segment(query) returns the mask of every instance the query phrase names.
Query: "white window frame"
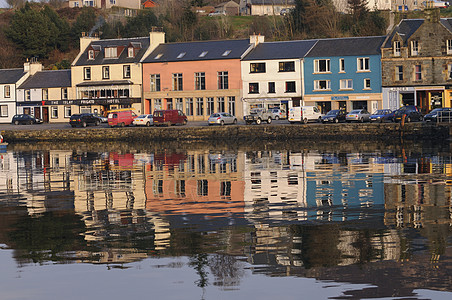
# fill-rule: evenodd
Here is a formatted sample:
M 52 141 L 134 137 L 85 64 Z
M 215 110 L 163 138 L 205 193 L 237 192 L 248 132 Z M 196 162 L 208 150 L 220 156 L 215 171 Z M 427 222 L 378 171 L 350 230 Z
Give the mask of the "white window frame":
M 340 82 L 340 90 L 353 90 L 353 80 L 351 79 L 341 79 Z
M 0 117 L 8 117 L 8 105 L 0 105 Z
M 447 40 L 446 43 L 447 55 L 452 55 L 452 40 Z
M 339 72 L 341 73 L 345 73 L 345 60 L 344 58 L 340 58 L 339 61 Z
M 226 90 L 229 88 L 228 71 L 219 71 L 217 72 L 218 82 L 218 89 L 225 90 Z
M 151 74 L 150 77 L 150 92 L 157 92 L 161 90 L 160 79 L 160 74 Z
M 204 90 L 206 89 L 205 72 L 195 72 L 195 90 Z
M 94 50 L 92 50 L 92 49 L 88 51 L 88 58 L 89 60 L 93 60 L 95 59 L 95 55 Z
M 422 65 L 418 64 L 413 66 L 414 67 L 414 71 L 413 72 L 414 76 L 413 80 L 416 81 L 422 81 Z M 418 69 L 417 67 L 419 67 L 419 71 Z
M 84 80 L 91 80 L 91 68 L 89 67 L 84 67 Z
M 371 90 L 371 79 L 369 78 L 365 78 L 363 81 L 363 86 L 364 88 L 362 89 L 367 90 Z
M 181 73 L 172 73 L 172 90 L 175 91 L 183 91 L 183 74 Z
M 26 91 L 25 89 L 25 101 L 31 101 L 31 92 L 28 88 Z
M 394 56 L 401 56 L 401 45 L 400 41 L 394 41 L 393 46 L 393 50 Z
M 61 99 L 63 100 L 67 100 L 68 98 L 68 88 L 62 88 L 61 91 Z
M 52 106 L 51 109 L 51 118 L 53 119 L 57 119 L 58 117 L 58 106 Z
M 130 65 L 124 65 L 123 68 L 123 78 L 131 78 L 131 69 Z
M 447 80 L 452 80 L 452 63 L 448 64 L 448 71 Z
M 368 57 L 359 57 L 361 58 L 357 58 L 357 72 L 370 72 L 370 58 Z
M 65 118 L 69 118 L 70 117 L 72 113 L 72 109 L 71 106 L 65 106 L 64 109 L 64 116 Z
M 133 47 L 129 47 L 128 50 L 128 57 L 130 58 L 134 57 L 134 48 Z
M 329 73 L 331 72 L 331 68 L 330 59 L 317 59 L 315 60 L 314 61 L 314 73 Z M 320 70 L 321 64 L 319 63 L 324 62 L 325 62 L 325 70 Z
M 109 70 L 110 70 L 109 66 L 103 66 L 102 69 L 102 79 L 110 79 L 110 74 Z
M 48 89 L 42 89 L 42 100 L 49 100 L 49 94 Z
M 416 56 L 419 55 L 419 41 L 417 40 L 412 40 L 411 43 L 411 54 L 412 56 Z
M 117 58 L 118 56 L 118 51 L 117 47 L 107 47 L 104 49 L 105 57 L 106 58 Z
M 162 110 L 162 99 L 158 98 L 154 99 L 154 110 Z
M 4 98 L 10 98 L 11 96 L 11 92 L 10 92 L 11 90 L 9 85 L 5 85 L 4 88 Z
M 331 80 L 314 80 L 314 91 L 320 91 L 331 90 Z M 320 82 L 325 82 L 325 88 L 321 88 Z
M 400 65 L 395 67 L 395 81 L 403 81 L 403 66 L 400 66 Z M 401 67 L 401 69 L 399 68 Z M 399 71 L 401 70 L 401 72 Z

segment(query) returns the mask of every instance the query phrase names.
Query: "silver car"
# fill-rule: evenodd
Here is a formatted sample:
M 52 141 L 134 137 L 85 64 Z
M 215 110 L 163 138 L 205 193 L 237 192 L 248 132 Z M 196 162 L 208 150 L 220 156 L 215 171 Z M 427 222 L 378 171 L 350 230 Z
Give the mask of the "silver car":
M 135 118 L 132 123 L 137 126 L 145 126 L 149 127 L 149 126 L 153 125 L 153 115 L 151 114 L 144 114 Z
M 361 123 L 370 121 L 370 116 L 371 114 L 365 109 L 356 109 L 354 110 L 353 110 L 346 115 L 346 122 L 350 122 L 354 121 L 357 122 L 361 122 Z
M 233 124 L 237 124 L 237 118 L 234 116 L 228 113 L 222 112 L 218 113 L 215 113 L 210 116 L 208 120 L 208 126 L 217 124 L 218 125 Z

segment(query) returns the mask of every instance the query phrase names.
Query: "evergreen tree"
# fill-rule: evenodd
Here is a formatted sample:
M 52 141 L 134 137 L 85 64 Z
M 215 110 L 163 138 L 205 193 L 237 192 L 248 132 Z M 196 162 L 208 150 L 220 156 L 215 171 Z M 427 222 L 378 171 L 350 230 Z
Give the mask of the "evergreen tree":
M 124 37 L 139 37 L 148 36 L 150 31 L 151 31 L 152 27 L 156 26 L 160 26 L 158 19 L 155 15 L 151 10 L 141 10 L 135 17 L 129 18 L 127 23 L 124 27 Z

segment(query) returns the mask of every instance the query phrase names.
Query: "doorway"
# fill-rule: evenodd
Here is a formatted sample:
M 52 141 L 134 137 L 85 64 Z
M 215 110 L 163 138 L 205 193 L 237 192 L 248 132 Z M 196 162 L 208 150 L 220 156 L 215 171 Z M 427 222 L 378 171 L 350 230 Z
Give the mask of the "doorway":
M 43 114 L 42 118 L 44 123 L 48 123 L 49 121 L 49 108 L 47 107 L 42 107 L 42 114 Z M 35 109 L 35 111 L 38 110 L 40 109 Z

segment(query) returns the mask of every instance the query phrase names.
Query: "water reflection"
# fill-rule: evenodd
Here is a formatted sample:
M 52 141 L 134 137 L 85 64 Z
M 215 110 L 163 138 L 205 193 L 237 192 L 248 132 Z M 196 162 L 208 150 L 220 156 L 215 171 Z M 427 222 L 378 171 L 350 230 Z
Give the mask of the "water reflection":
M 449 152 L 433 152 L 380 150 L 359 152 L 336 150 L 309 149 L 297 150 L 210 150 L 202 148 L 191 150 L 130 150 L 124 151 L 40 150 L 11 150 L 2 154 L 0 161 L 0 242 L 13 250 L 18 267 L 33 263 L 81 263 L 104 264 L 111 268 L 129 268 L 130 263 L 151 258 L 188 256 L 187 265 L 197 272 L 193 282 L 199 287 L 217 286 L 224 290 L 239 289 L 246 270 L 252 266 L 252 273 L 276 276 L 294 276 L 360 284 L 371 284 L 375 286 L 347 292 L 351 298 L 413 296 L 413 290 L 421 288 L 451 292 L 450 280 L 452 210 L 451 206 L 452 160 Z

